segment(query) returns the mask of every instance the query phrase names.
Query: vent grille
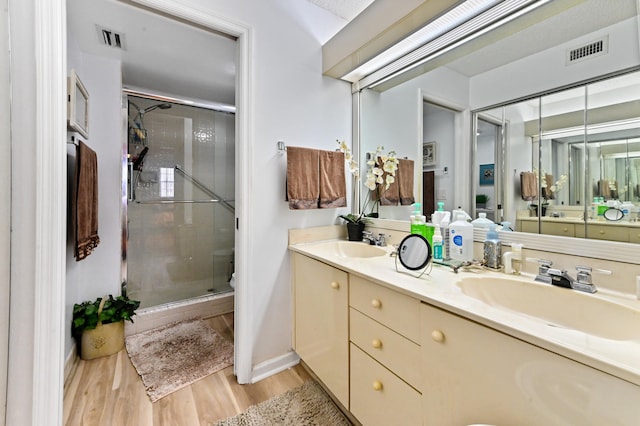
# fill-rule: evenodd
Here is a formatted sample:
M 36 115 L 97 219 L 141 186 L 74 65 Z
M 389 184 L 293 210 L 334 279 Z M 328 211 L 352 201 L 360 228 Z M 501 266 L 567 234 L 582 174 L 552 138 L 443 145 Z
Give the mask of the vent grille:
M 96 25 L 99 40 L 103 44 L 107 46 L 115 48 L 125 50 L 124 41 L 124 34 L 119 33 L 110 29 Z
M 608 53 L 608 36 L 603 38 L 585 45 L 573 49 L 567 50 L 567 64 L 578 62 L 598 56 L 603 55 Z

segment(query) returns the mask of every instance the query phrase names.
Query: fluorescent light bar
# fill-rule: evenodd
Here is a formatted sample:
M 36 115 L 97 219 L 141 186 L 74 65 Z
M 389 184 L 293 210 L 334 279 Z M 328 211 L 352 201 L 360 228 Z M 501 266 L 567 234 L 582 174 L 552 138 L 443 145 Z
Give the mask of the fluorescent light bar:
M 376 71 L 359 81 L 360 88 L 370 87 L 372 88 L 385 82 L 401 74 L 436 58 L 490 31 L 536 9 L 551 0 L 506 0 L 472 18 L 455 28 L 412 52 Z
M 433 40 L 490 8 L 503 0 L 470 0 L 462 3 L 396 44 L 342 77 L 342 79 L 352 82 L 357 81 L 425 44 Z

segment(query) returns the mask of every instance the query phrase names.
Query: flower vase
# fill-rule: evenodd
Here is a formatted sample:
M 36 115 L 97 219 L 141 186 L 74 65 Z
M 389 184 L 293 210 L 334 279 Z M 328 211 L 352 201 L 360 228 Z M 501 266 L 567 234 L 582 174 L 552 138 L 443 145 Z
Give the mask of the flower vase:
M 348 238 L 349 241 L 363 241 L 363 233 L 365 226 L 365 222 L 350 222 L 345 225 L 347 226 Z

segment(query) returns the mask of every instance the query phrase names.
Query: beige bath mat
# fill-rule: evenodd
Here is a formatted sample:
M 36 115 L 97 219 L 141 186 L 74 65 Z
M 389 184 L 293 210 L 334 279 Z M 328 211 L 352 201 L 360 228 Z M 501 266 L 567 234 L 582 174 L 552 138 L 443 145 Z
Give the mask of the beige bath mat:
M 125 342 L 128 353 L 134 366 L 141 377 L 151 401 L 155 402 L 163 397 L 196 381 L 208 375 L 232 365 L 233 361 L 233 345 L 220 336 L 217 332 L 200 319 L 172 323 L 165 326 L 127 337 Z
M 290 390 L 281 395 L 276 396 L 259 404 L 251 406 L 248 410 L 236 416 L 218 422 L 215 426 L 323 426 L 347 426 L 352 425 L 318 384 L 311 380 L 296 388 Z

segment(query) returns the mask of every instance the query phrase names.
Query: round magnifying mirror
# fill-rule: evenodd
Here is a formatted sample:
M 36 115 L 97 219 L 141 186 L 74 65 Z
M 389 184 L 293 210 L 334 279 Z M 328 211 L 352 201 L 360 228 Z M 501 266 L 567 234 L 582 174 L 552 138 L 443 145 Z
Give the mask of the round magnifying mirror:
M 603 214 L 606 220 L 611 221 L 621 221 L 624 216 L 624 212 L 617 208 L 615 208 L 611 207 L 613 208 L 608 208 Z
M 397 256 L 403 266 L 410 270 L 419 270 L 425 268 L 428 264 L 432 255 L 430 246 L 427 240 L 423 236 L 416 234 L 412 234 L 405 237 L 401 242 L 398 248 Z

